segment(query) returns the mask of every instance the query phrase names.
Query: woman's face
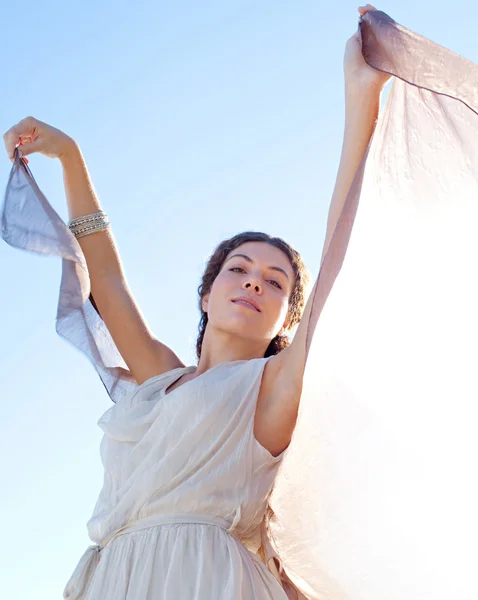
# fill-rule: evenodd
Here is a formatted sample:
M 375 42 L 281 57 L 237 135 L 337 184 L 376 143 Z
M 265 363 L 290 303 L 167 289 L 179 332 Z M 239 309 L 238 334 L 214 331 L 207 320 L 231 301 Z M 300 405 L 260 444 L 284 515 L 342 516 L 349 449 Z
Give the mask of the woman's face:
M 247 242 L 230 252 L 212 286 L 210 293 L 203 299 L 202 307 L 208 314 L 208 325 L 223 332 L 239 336 L 261 344 L 267 344 L 285 327 L 289 304 L 289 299 L 295 283 L 293 269 L 288 258 L 280 249 L 263 242 Z

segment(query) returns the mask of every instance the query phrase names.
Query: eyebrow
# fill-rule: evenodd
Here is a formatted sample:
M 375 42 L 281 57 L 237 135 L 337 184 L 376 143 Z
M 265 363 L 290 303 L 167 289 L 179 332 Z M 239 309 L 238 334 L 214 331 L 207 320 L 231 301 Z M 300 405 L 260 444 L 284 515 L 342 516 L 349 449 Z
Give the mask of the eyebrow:
M 249 263 L 253 263 L 254 261 L 248 256 L 247 255 L 238 253 L 239 254 L 235 254 L 228 258 L 226 262 L 227 262 L 233 258 L 238 257 L 242 258 L 249 262 Z M 277 271 L 283 274 L 289 281 L 289 277 L 285 270 L 279 267 L 275 266 L 269 266 L 268 269 Z

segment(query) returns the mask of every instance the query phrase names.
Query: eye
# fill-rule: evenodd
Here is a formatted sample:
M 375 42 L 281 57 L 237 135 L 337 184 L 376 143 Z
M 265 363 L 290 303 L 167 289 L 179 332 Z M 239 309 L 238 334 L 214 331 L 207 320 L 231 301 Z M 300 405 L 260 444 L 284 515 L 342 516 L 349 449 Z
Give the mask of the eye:
M 241 267 L 233 267 L 229 269 L 229 271 L 234 272 L 241 272 L 245 273 L 247 271 Z M 282 290 L 282 287 L 280 283 L 275 280 L 268 280 L 269 284 L 270 283 L 279 289 Z

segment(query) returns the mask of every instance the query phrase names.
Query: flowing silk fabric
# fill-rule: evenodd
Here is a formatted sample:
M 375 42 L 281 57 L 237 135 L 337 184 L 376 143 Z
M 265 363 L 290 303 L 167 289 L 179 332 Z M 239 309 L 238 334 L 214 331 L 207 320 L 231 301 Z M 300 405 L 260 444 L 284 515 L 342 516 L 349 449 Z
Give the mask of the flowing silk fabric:
M 402 27 L 379 11 L 366 14 L 359 26 L 364 57 L 371 66 L 396 76 L 373 138 L 357 174 L 312 293 L 308 333 L 309 352 L 297 427 L 274 488 L 268 532 L 283 571 L 307 598 L 326 600 L 470 600 L 478 597 L 476 540 L 478 536 L 476 461 L 478 455 L 476 354 L 478 291 L 475 278 L 478 249 L 478 66 Z M 132 395 L 137 387 L 91 300 L 87 266 L 79 244 L 39 190 L 29 170 L 17 155 L 8 182 L 2 216 L 1 234 L 7 243 L 26 250 L 61 257 L 63 266 L 56 331 L 89 357 L 114 402 Z
M 358 172 L 318 278 L 309 328 L 310 346 L 297 428 L 277 479 L 270 503 L 275 514 L 269 527 L 276 551 L 290 579 L 312 600 L 469 600 L 478 598 L 478 487 L 476 475 L 478 454 L 478 379 L 477 356 L 478 318 L 478 66 L 401 27 L 383 13 L 369 13 L 360 26 L 364 57 L 371 66 L 396 76 L 366 156 Z

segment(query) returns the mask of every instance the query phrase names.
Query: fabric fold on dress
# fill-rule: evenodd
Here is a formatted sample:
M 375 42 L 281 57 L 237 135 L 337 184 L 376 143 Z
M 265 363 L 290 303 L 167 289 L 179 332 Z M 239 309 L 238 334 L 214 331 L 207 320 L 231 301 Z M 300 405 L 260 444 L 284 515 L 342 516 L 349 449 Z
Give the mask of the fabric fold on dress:
M 105 472 L 104 483 L 88 525 L 89 537 L 98 544 L 86 550 L 65 587 L 64 600 L 117 600 L 125 598 L 205 600 L 211 598 L 273 600 L 286 600 L 280 581 L 260 558 L 261 529 L 271 489 L 283 455 L 273 457 L 254 437 L 255 410 L 264 368 L 269 358 L 222 363 L 166 394 L 170 384 L 189 371 L 192 367 L 179 368 L 146 381 L 130 399 L 115 404 L 100 418 L 99 425 L 105 433 L 100 448 Z
M 80 600 L 84 598 L 90 588 L 97 567 L 99 563 L 101 551 L 110 543 L 121 535 L 138 531 L 142 531 L 154 527 L 175 524 L 187 525 L 194 524 L 210 525 L 219 527 L 232 534 L 237 523 L 230 524 L 222 519 L 199 515 L 175 513 L 171 515 L 155 515 L 151 518 L 142 519 L 123 526 L 105 538 L 101 544 L 90 545 L 86 550 L 77 565 L 64 590 L 63 596 L 65 600 Z

